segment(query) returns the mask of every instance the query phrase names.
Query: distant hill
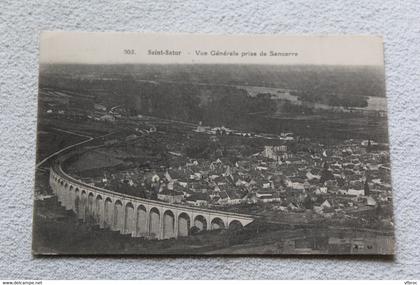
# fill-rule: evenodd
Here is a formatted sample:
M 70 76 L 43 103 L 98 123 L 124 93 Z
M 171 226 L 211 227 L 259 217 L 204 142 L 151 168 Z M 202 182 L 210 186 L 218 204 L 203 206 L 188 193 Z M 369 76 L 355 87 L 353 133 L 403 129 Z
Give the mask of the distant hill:
M 274 65 L 219 65 L 201 64 L 187 65 L 183 64 L 161 65 L 157 64 L 153 65 L 136 64 L 130 65 L 65 65 L 55 64 L 41 66 L 41 75 L 70 76 L 84 78 L 130 78 L 138 80 L 171 81 L 190 83 L 199 83 L 221 85 L 242 85 L 271 87 L 289 89 L 312 94 L 315 98 L 319 94 L 339 94 L 343 96 L 366 96 L 385 97 L 384 71 L 382 67 L 360 66 L 338 66 L 316 65 L 286 65 L 282 66 Z
M 317 104 L 347 107 L 365 107 L 367 103 L 367 96 L 383 99 L 384 93 L 383 69 L 368 67 L 300 66 L 224 65 L 42 65 L 40 72 L 40 87 L 65 90 L 69 94 L 78 94 L 69 99 L 74 104 L 81 102 L 77 108 L 84 108 L 88 111 L 95 102 L 109 107 L 122 105 L 130 115 L 144 114 L 163 118 L 197 123 L 201 121 L 206 125 L 224 125 L 239 129 L 247 129 L 260 130 L 264 127 L 267 131 L 275 129 L 276 123 L 262 119 L 268 117 L 272 118 L 282 113 L 311 114 L 313 106 Z M 273 93 L 281 92 L 285 90 L 294 96 L 295 102 L 273 99 Z M 85 95 L 91 101 L 89 104 L 79 99 Z M 244 86 L 264 86 L 260 88 L 244 88 Z M 300 105 L 303 100 L 309 104 Z

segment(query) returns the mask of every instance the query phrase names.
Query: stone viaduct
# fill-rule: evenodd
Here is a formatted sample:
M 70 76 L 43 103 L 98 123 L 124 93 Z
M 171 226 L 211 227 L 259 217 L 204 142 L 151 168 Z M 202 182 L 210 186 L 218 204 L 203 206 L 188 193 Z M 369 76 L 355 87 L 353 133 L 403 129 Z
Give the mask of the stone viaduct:
M 253 216 L 228 212 L 169 203 L 146 199 L 119 193 L 87 184 L 70 176 L 63 171 L 59 162 L 50 168 L 50 174 L 49 183 L 60 204 L 66 209 L 75 212 L 79 219 L 85 222 L 99 225 L 100 227 L 135 237 L 142 237 L 150 239 L 167 239 L 188 236 L 193 226 L 200 231 L 228 228 L 243 227 L 250 223 L 254 220 Z

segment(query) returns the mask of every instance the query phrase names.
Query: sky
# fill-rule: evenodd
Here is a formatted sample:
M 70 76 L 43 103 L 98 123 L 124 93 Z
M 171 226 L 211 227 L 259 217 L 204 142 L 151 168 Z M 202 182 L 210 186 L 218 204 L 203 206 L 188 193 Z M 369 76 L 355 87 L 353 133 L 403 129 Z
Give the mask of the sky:
M 42 32 L 40 42 L 40 63 L 111 64 L 141 63 L 146 64 L 263 64 L 284 65 L 288 64 L 331 65 L 355 65 L 382 66 L 384 62 L 383 57 L 383 42 L 380 36 L 301 36 L 261 35 L 220 35 L 168 34 L 118 33 L 114 32 L 104 33 L 70 32 Z M 231 55 L 223 54 L 225 51 Z M 213 55 L 216 51 L 219 55 Z

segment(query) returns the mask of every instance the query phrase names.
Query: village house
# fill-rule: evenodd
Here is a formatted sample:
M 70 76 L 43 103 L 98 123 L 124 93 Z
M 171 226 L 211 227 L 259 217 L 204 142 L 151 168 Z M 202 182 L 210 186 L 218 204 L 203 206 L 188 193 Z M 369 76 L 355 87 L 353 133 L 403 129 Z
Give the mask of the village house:
M 313 207 L 315 212 L 319 214 L 323 213 L 326 209 L 331 209 L 332 207 L 331 203 L 327 200 L 324 200 L 321 204 L 315 203 L 314 207 Z
M 355 189 L 349 188 L 351 189 L 340 189 L 339 192 L 340 194 L 352 196 L 364 196 L 365 194 L 365 190 L 363 189 Z
M 181 203 L 184 197 L 184 195 L 182 192 L 170 190 L 168 189 L 164 189 L 164 190 L 158 193 L 157 196 L 158 199 L 169 203 Z
M 202 207 L 206 207 L 208 204 L 208 200 L 209 196 L 203 193 L 193 193 L 193 194 L 186 198 L 185 200 L 187 204 L 194 206 Z
M 282 200 L 278 194 L 277 192 L 271 191 L 261 191 L 263 190 L 256 192 L 255 195 L 258 200 L 264 203 L 279 202 L 283 201 Z

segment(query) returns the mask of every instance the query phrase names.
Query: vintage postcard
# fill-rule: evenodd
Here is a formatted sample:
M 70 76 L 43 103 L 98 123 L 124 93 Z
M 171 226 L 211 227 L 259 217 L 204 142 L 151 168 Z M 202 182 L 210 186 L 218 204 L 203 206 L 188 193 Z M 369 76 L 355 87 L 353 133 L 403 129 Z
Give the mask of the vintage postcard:
M 170 34 L 45 32 L 41 34 L 40 53 L 36 174 L 33 231 L 33 251 L 35 255 L 52 254 L 231 255 L 315 254 L 320 255 L 394 255 L 394 236 L 391 177 L 384 72 L 383 43 L 380 37 L 358 36 L 227 36 Z

